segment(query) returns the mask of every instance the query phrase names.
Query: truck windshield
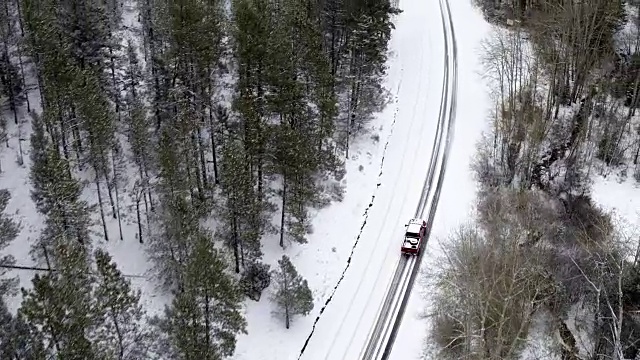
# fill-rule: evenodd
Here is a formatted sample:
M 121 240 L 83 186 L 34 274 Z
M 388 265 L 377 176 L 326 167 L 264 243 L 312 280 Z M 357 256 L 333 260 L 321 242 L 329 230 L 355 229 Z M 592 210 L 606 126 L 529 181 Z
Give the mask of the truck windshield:
M 407 232 L 406 235 L 406 237 L 417 238 L 419 238 L 419 234 L 417 233 L 411 232 Z

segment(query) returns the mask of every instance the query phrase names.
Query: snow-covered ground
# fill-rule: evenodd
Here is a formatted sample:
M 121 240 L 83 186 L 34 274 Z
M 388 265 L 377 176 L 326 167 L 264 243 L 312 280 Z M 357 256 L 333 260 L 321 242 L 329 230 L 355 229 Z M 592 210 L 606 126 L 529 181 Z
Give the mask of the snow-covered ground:
M 614 217 L 614 222 L 619 226 L 623 226 L 629 231 L 625 231 L 625 235 L 633 235 L 637 238 L 638 234 L 637 229 L 640 229 L 640 186 L 636 180 L 631 176 L 622 179 L 614 175 L 605 177 L 598 175 L 593 177 L 592 192 L 592 196 L 596 203 L 604 209 L 613 213 Z
M 5 210 L 7 215 L 20 224 L 20 231 L 17 238 L 7 247 L 6 252 L 14 256 L 18 266 L 29 266 L 34 265 L 29 254 L 30 244 L 38 238 L 43 227 L 41 217 L 37 212 L 34 202 L 30 199 L 31 185 L 29 178 L 30 161 L 29 156 L 30 150 L 29 141 L 23 141 L 21 145 L 23 152 L 23 166 L 19 165 L 17 160 L 20 146 L 19 139 L 28 139 L 31 133 L 30 118 L 25 108 L 19 110 L 20 125 L 15 125 L 12 119 L 7 121 L 8 147 L 3 147 L 0 151 L 0 162 L 2 166 L 2 173 L 0 173 L 0 188 L 9 190 L 11 198 Z M 30 271 L 11 271 L 9 276 L 18 276 L 21 286 L 27 287 L 34 274 Z M 40 112 L 39 95 L 35 90 L 28 94 L 32 111 Z M 20 304 L 20 298 L 16 297 L 7 301 L 7 305 L 10 310 L 16 311 Z

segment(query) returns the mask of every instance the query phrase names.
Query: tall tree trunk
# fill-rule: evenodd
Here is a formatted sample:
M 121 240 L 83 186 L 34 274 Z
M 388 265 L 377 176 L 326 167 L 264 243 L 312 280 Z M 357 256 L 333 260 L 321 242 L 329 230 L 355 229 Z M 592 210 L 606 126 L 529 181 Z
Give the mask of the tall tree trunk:
M 291 293 L 291 289 L 289 288 L 288 279 L 288 275 L 286 272 L 284 275 L 283 273 L 284 281 L 284 290 L 286 298 L 285 305 L 285 325 L 286 329 L 290 329 L 290 306 L 292 294 Z
M 244 254 L 245 252 L 243 244 L 243 242 L 240 242 L 240 263 L 243 268 L 246 268 L 245 262 L 245 258 Z
M 191 164 L 189 160 L 190 159 L 185 159 L 185 166 L 187 178 L 187 185 L 190 195 L 192 203 L 193 204 L 196 197 L 195 196 L 193 186 L 193 179 L 191 169 Z
M 27 107 L 27 112 L 31 112 L 30 100 L 29 99 L 29 91 L 27 83 L 25 76 L 24 68 L 24 64 L 22 59 L 22 55 L 21 46 L 19 43 L 17 47 L 18 51 L 18 58 L 21 75 L 24 91 L 25 99 Z M 21 1 L 17 1 L 18 4 Z M 21 19 L 20 22 L 21 24 Z
M 147 192 L 151 192 L 148 188 L 148 178 L 145 178 L 142 167 L 139 167 L 139 173 L 140 181 L 141 181 L 143 185 L 141 190 L 142 196 L 144 202 L 145 210 L 145 214 L 147 221 L 148 224 L 149 222 L 149 207 L 147 201 Z
M 103 225 L 103 229 L 105 241 L 109 241 L 108 233 L 103 206 L 103 202 L 102 197 L 99 181 L 99 177 L 96 173 L 95 179 L 95 183 L 97 191 L 97 195 L 98 199 L 100 213 L 102 225 Z
M 628 119 L 635 115 L 636 110 L 638 105 L 639 96 L 640 78 L 640 72 L 637 73 L 634 83 L 634 87 L 632 100 L 628 111 L 627 117 Z
M 82 138 L 80 132 L 80 124 L 75 120 L 71 125 L 72 129 L 72 134 L 74 143 L 73 145 L 77 153 L 78 158 L 79 168 L 82 169 L 82 165 L 79 157 L 83 152 Z M 70 109 L 73 119 L 77 119 L 75 108 L 72 104 Z
M 16 125 L 18 124 L 17 107 L 17 102 L 16 95 L 14 91 L 13 79 L 10 72 L 12 64 L 8 49 L 9 47 L 9 39 L 12 33 L 12 28 L 10 20 L 10 16 L 8 6 L 8 1 L 6 0 L 4 1 L 5 9 L 5 15 L 8 21 L 7 26 L 7 34 L 3 40 L 4 49 L 5 67 L 6 71 L 7 71 L 5 79 L 8 83 L 7 85 L 8 89 L 9 105 L 14 117 L 14 121 Z
M 117 167 L 116 162 L 115 155 L 115 151 L 112 151 L 112 161 L 113 175 L 115 195 L 116 209 L 116 213 L 118 222 L 120 239 L 122 242 L 123 238 L 122 224 L 121 217 L 119 199 L 118 175 L 116 168 Z
M 191 135 L 191 160 L 192 166 L 195 172 L 196 184 L 198 191 L 198 198 L 202 201 L 204 201 L 204 192 L 202 180 L 199 163 L 199 155 L 198 146 L 195 133 L 192 130 Z
M 279 244 L 284 250 L 284 241 L 285 219 L 286 208 L 287 186 L 287 180 L 286 173 L 283 177 L 282 203 L 281 217 L 280 234 L 280 239 Z
M 145 180 L 144 178 L 145 184 L 146 189 L 147 187 L 147 192 L 149 200 L 149 207 L 152 213 L 155 212 L 155 209 L 152 197 L 152 194 L 149 186 L 150 182 L 150 177 L 149 175 L 147 166 L 145 164 L 144 174 L 145 172 Z
M 111 75 L 112 79 L 112 83 L 114 95 L 112 96 L 114 97 L 115 111 L 118 117 L 118 121 L 121 122 L 120 101 L 120 94 L 117 83 L 116 79 L 115 62 L 115 58 L 113 53 L 113 49 L 110 45 L 108 48 L 110 56 L 109 58 Z M 112 36 L 111 31 L 109 29 L 110 37 Z
M 335 2 L 332 2 L 331 17 L 330 16 L 331 22 L 330 24 L 331 32 L 330 57 L 331 61 L 331 67 L 332 91 L 335 91 L 335 86 L 338 64 L 338 56 L 336 42 L 336 13 L 337 9 L 335 9 L 336 5 Z
M 120 327 L 119 323 L 114 313 L 114 309 L 110 309 L 110 315 L 113 322 L 118 341 L 118 347 L 119 355 L 118 359 L 122 360 L 124 358 L 124 354 L 125 348 L 123 336 Z
M 110 205 L 112 209 L 112 217 L 117 220 L 116 208 L 115 203 L 112 192 L 112 186 L 110 180 L 108 176 L 107 171 L 103 171 L 103 175 L 105 182 L 107 186 L 109 201 L 110 201 Z M 106 164 L 106 159 L 104 159 L 104 160 Z
M 204 146 L 200 127 L 198 125 L 197 130 L 197 135 L 198 145 L 200 160 L 201 169 L 203 185 L 204 189 L 208 188 L 208 182 L 207 178 L 208 176 L 206 168 L 206 163 L 204 151 L 205 146 Z M 204 123 L 204 119 L 202 119 L 203 121 L 203 125 Z
M 257 161 L 257 172 L 258 196 L 261 200 L 263 197 L 263 164 L 264 146 L 262 126 L 262 121 L 264 113 L 263 104 L 264 92 L 262 71 L 263 65 L 262 60 L 258 62 L 257 75 L 257 92 L 258 96 L 257 109 L 257 117 L 255 129 L 255 138 L 259 140 L 259 147 L 256 155 Z
M 209 115 L 209 128 L 211 145 L 212 153 L 212 160 L 214 175 L 214 181 L 217 186 L 220 182 L 219 180 L 217 160 L 216 146 L 215 137 L 215 133 L 214 118 L 213 113 L 210 102 Z
M 17 16 L 21 33 L 21 37 L 23 37 L 23 39 L 25 35 L 24 33 L 24 29 L 22 9 L 21 1 L 19 0 L 17 0 L 16 3 L 18 13 Z
M 290 320 L 289 309 L 289 305 L 285 306 L 285 323 L 286 329 L 289 329 L 290 327 Z
M 233 250 L 235 262 L 235 271 L 236 273 L 240 273 L 240 253 L 239 249 L 240 243 L 238 234 L 237 221 L 237 217 L 234 210 L 233 210 L 232 215 L 232 226 L 233 246 Z
M 143 201 L 145 208 L 145 212 L 147 228 L 149 229 L 150 227 L 150 220 L 149 211 L 149 207 L 147 203 L 147 198 L 145 195 L 145 193 L 143 193 Z M 150 193 L 148 196 L 150 197 Z
M 63 116 L 63 108 L 59 101 L 58 104 L 58 119 L 60 124 L 61 132 L 60 137 L 62 144 L 64 157 L 67 162 L 70 162 L 70 154 L 68 145 L 67 140 L 67 136 L 66 121 Z M 69 172 L 70 170 L 71 166 L 70 168 L 69 166 Z
M 210 303 L 210 298 L 209 293 L 207 288 L 204 292 L 205 302 L 205 312 L 204 316 L 205 324 L 205 337 L 207 353 L 207 359 L 211 358 L 210 357 L 209 350 L 211 347 L 211 327 L 210 320 L 211 316 Z
M 41 245 L 43 252 L 43 256 L 45 260 L 45 264 L 46 264 L 48 270 L 51 271 L 52 269 L 51 264 L 51 260 L 50 262 L 48 251 L 43 242 Z
M 144 191 L 140 190 L 136 197 L 136 211 L 137 221 L 139 236 L 139 243 L 142 244 L 143 242 L 143 235 L 141 222 L 140 203 L 141 199 L 140 198 L 141 196 L 144 197 Z
M 258 163 L 257 164 L 257 178 L 258 184 L 257 188 L 258 192 L 258 197 L 261 198 L 263 197 L 263 169 L 263 165 L 262 154 L 258 154 L 257 159 Z
M 204 86 L 201 92 L 208 100 L 209 129 L 212 155 L 212 160 L 214 176 L 214 183 L 219 186 L 219 178 L 218 171 L 216 146 L 215 135 L 216 134 L 215 127 L 214 115 L 213 104 L 213 100 L 211 95 L 213 86 L 211 78 L 212 72 L 208 65 L 206 72 L 209 76 L 209 80 L 207 83 L 206 92 Z

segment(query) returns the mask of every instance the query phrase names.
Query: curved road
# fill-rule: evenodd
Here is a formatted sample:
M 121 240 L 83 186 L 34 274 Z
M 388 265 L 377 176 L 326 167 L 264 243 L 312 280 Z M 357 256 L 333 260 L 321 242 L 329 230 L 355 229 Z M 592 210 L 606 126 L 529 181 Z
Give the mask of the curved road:
M 426 179 L 424 183 L 420 200 L 415 212 L 415 218 L 427 218 L 427 231 L 421 253 L 417 256 L 407 257 L 403 256 L 397 266 L 389 289 L 379 310 L 373 327 L 370 331 L 365 345 L 359 357 L 362 360 L 388 360 L 403 317 L 410 294 L 418 274 L 420 265 L 426 244 L 431 232 L 431 228 L 437 207 L 446 168 L 449 149 L 453 138 L 458 80 L 457 75 L 457 50 L 452 18 L 448 0 L 439 0 L 445 48 L 444 59 L 444 73 L 439 115 L 435 139 Z M 438 182 L 432 187 L 437 174 Z

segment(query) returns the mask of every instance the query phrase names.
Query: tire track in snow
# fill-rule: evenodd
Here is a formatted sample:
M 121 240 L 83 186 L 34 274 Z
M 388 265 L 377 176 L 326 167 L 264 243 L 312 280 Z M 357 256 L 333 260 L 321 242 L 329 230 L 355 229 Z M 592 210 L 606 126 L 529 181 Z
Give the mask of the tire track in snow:
M 313 321 L 312 329 L 303 346 L 298 357 L 298 360 L 302 357 L 307 347 L 309 342 L 315 331 L 316 326 L 327 307 L 332 300 L 338 288 L 351 264 L 351 261 L 368 220 L 369 211 L 373 206 L 378 190 L 382 184 L 380 180 L 382 176 L 384 164 L 387 148 L 393 135 L 399 109 L 399 93 L 402 83 L 402 74 L 396 88 L 395 99 L 395 108 L 390 131 L 385 143 L 379 168 L 378 181 L 371 197 L 371 199 L 363 214 L 363 220 L 360 229 L 348 258 L 347 263 L 340 276 L 330 295 L 325 302 L 314 322 Z M 399 73 L 403 74 L 403 69 L 401 68 Z

